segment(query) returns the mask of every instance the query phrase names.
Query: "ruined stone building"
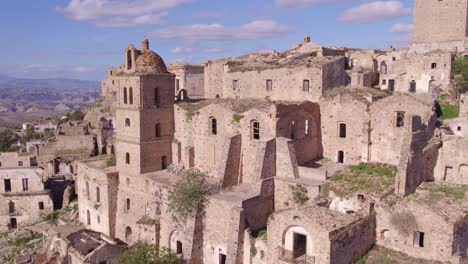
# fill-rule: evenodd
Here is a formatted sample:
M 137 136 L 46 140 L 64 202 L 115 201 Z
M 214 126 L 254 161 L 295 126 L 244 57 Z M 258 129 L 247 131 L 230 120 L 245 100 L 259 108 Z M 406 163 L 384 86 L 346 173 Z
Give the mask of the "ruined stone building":
M 160 56 L 149 48 L 149 41 L 144 39 L 140 50 L 131 44 L 125 51 L 123 65 L 111 69 L 102 84 L 103 101 L 97 102 L 106 110 L 99 115 L 99 108 L 90 111 L 89 117 L 100 123 L 97 133 L 100 154 L 115 155 L 115 165 L 109 163 L 109 155 L 78 161 L 76 191 L 79 197 L 79 219 L 85 227 L 106 237 L 123 241 L 130 246 L 140 241 L 171 249 L 181 258 L 192 263 L 354 263 L 376 244 L 420 259 L 461 263 L 467 262 L 468 195 L 452 197 L 436 190 L 447 188 L 465 188 L 468 183 L 467 130 L 467 95 L 460 98 L 460 118 L 441 122 L 434 111 L 434 99 L 449 89 L 453 46 L 460 56 L 465 52 L 466 1 L 415 1 L 415 41 L 408 49 L 369 50 L 321 47 L 306 37 L 302 43 L 284 52 L 274 51 L 212 61 L 199 65 L 174 64 L 168 67 Z M 176 222 L 168 211 L 168 200 L 179 170 L 197 169 L 205 173 L 213 190 L 206 208 L 183 223 Z M 380 163 L 395 169 L 382 187 L 359 181 L 348 194 L 330 187 L 344 177 L 351 165 L 366 166 Z M 296 202 L 298 189 L 308 198 L 300 205 Z M 432 13 L 438 18 L 430 21 L 422 17 L 424 13 Z M 446 21 L 453 21 L 459 23 L 445 31 Z M 434 34 L 420 34 L 432 29 Z
M 15 229 L 40 220 L 53 211 L 53 205 L 52 200 L 48 191 L 44 189 L 43 175 L 45 171 L 38 167 L 35 158 L 28 155 L 21 155 L 14 152 L 12 153 L 0 153 L 0 219 L 0 230 L 3 231 L 10 229 Z

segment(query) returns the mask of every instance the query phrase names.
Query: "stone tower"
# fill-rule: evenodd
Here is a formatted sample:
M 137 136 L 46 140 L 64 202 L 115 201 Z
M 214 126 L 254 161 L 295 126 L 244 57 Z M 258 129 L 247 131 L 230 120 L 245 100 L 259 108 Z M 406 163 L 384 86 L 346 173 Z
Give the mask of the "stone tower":
M 414 0 L 414 36 L 413 43 L 420 43 L 445 42 L 450 41 L 464 41 L 468 36 L 468 0 Z
M 165 63 L 159 55 L 149 49 L 149 42 L 145 39 L 142 43 L 142 50 L 137 50 L 132 44 L 125 50 L 125 64 L 121 66 L 115 74 L 120 76 L 118 95 L 118 105 L 116 109 L 116 143 L 117 147 L 116 160 L 117 169 L 121 174 L 133 176 L 165 169 L 171 161 L 171 144 L 174 133 L 174 115 L 173 111 L 174 95 L 173 89 L 175 81 L 175 76 L 167 71 Z

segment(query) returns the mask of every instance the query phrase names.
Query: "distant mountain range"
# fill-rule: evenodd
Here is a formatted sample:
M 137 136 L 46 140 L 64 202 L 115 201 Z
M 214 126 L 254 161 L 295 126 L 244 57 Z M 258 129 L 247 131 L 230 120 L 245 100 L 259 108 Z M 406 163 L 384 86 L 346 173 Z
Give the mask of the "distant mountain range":
M 94 100 L 100 93 L 100 83 L 96 81 L 77 80 L 60 78 L 54 79 L 34 79 L 16 78 L 0 75 L 0 126 L 15 126 L 27 121 L 34 120 L 39 118 L 62 114 L 85 107 L 94 101 Z

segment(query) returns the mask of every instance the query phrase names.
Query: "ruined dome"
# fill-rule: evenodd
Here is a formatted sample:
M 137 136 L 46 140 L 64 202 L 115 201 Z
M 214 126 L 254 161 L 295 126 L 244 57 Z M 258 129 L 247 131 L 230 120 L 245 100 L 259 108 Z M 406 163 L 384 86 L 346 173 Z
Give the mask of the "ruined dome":
M 146 50 L 141 52 L 141 53 L 136 60 L 136 71 L 140 73 L 151 74 L 168 74 L 167 68 L 164 61 L 163 60 L 158 54 L 153 51 L 149 50 Z

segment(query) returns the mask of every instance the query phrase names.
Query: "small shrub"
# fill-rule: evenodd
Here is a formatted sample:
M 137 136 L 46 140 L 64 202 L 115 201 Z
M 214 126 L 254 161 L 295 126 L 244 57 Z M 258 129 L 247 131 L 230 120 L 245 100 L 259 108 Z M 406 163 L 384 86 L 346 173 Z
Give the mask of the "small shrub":
M 259 238 L 266 237 L 267 233 L 267 229 L 265 228 L 263 229 L 257 230 L 252 232 L 252 236 L 256 238 Z
M 108 167 L 115 166 L 116 164 L 115 157 L 113 154 L 106 162 L 106 166 Z
M 241 119 L 245 117 L 244 116 L 240 114 L 236 114 L 238 113 L 234 114 L 233 115 L 233 121 L 238 122 L 240 122 Z
M 396 229 L 401 235 L 409 236 L 417 227 L 416 219 L 412 213 L 408 211 L 403 211 L 405 212 L 398 212 L 391 215 L 390 222 Z
M 302 206 L 306 204 L 309 201 L 308 192 L 307 188 L 300 184 L 296 184 L 298 185 L 289 185 L 289 189 L 290 189 L 292 195 L 292 199 L 295 204 Z

